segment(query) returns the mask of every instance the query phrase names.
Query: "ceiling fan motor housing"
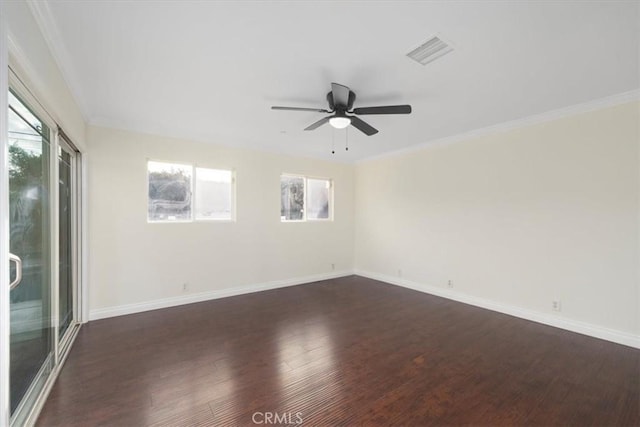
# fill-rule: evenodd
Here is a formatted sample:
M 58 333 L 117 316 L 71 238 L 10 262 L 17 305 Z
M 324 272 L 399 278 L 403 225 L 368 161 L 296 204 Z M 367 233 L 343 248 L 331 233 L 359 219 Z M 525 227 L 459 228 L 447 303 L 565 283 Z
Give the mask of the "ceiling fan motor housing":
M 352 110 L 354 103 L 355 103 L 356 95 L 353 91 L 349 90 L 348 105 L 344 106 L 338 105 L 336 107 L 333 97 L 333 92 L 331 91 L 327 93 L 326 98 L 329 105 L 330 110 L 335 111 L 348 111 Z

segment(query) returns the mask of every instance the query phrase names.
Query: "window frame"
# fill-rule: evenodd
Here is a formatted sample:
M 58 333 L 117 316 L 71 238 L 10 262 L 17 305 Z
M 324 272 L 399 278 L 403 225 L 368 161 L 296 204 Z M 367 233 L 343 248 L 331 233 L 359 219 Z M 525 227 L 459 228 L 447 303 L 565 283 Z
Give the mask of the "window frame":
M 334 221 L 334 181 L 332 178 L 309 175 L 297 174 L 284 172 L 280 174 L 280 184 L 283 177 L 298 178 L 303 179 L 303 189 L 304 193 L 303 206 L 303 218 L 294 220 L 288 219 L 283 219 L 282 215 L 280 215 L 280 223 L 293 223 L 316 222 L 330 222 Z M 309 198 L 308 189 L 308 179 L 317 180 L 329 181 L 329 193 L 328 202 L 329 200 L 328 214 L 328 218 L 308 218 L 307 214 L 308 196 Z
M 146 161 L 146 186 L 147 214 L 146 212 L 147 219 L 147 223 L 153 224 L 162 223 L 189 223 L 193 222 L 195 213 L 194 210 L 193 200 L 194 196 L 194 184 L 195 178 L 192 164 L 173 161 L 173 162 L 148 158 Z M 149 165 L 151 162 L 156 163 L 161 163 L 169 165 L 173 165 L 191 168 L 191 181 L 189 190 L 191 193 L 190 197 L 191 199 L 191 213 L 189 219 L 169 220 L 151 220 L 149 216 L 149 201 L 150 203 L 149 192 L 150 181 L 149 178 Z
M 178 161 L 170 161 L 154 158 L 146 158 L 146 187 L 145 191 L 147 203 L 147 209 L 146 220 L 147 224 L 176 224 L 199 223 L 229 223 L 236 222 L 236 171 L 232 168 L 211 167 L 201 165 L 197 163 L 193 163 Z M 149 197 L 149 164 L 150 162 L 187 167 L 191 169 L 191 184 L 190 188 L 191 196 L 191 214 L 189 219 L 171 220 L 151 220 L 148 213 Z M 197 168 L 231 172 L 231 213 L 230 218 L 225 218 L 217 219 L 213 218 L 209 219 L 198 219 L 196 216 L 196 177 Z
M 302 175 L 287 173 L 282 173 L 280 176 L 280 185 L 281 185 L 283 177 L 294 178 L 298 178 L 303 180 L 303 193 L 304 191 L 303 207 L 302 211 L 303 215 L 301 219 L 283 219 L 282 215 L 280 215 L 280 221 L 290 223 L 297 223 L 306 222 L 306 188 L 307 190 L 306 176 Z
M 193 201 L 194 202 L 193 207 L 194 212 L 193 219 L 194 222 L 236 222 L 236 174 L 234 169 L 225 169 L 201 166 L 195 163 L 193 166 L 194 173 L 193 190 L 194 194 Z M 197 211 L 197 199 L 195 194 L 197 185 L 197 169 L 204 169 L 229 172 L 231 177 L 230 186 L 231 186 L 230 193 L 230 218 L 198 218 L 196 213 Z
M 308 218 L 307 221 L 320 222 L 328 222 L 333 221 L 333 215 L 334 193 L 334 184 L 333 179 L 325 177 L 311 176 L 305 176 L 305 192 L 308 187 L 307 182 L 309 179 L 321 181 L 327 181 L 329 184 L 328 193 L 328 218 Z M 309 195 L 309 194 L 305 194 L 305 204 Z M 306 214 L 306 208 L 305 211 Z

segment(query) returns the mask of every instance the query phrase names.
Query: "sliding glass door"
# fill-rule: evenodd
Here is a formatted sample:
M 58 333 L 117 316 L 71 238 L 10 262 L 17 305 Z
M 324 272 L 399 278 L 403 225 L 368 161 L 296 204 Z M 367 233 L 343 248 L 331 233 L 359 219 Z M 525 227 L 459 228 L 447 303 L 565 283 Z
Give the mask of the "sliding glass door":
M 10 232 L 11 273 L 10 312 L 10 407 L 12 418 L 28 411 L 44 386 L 53 366 L 53 353 L 54 343 L 52 319 L 51 219 L 50 176 L 51 129 L 36 116 L 14 93 L 9 92 L 8 128 Z
M 80 155 L 66 136 L 15 75 L 10 74 L 12 84 L 8 96 L 9 211 L 10 293 L 9 387 L 11 424 L 17 426 L 35 423 L 34 417 L 43 403 L 43 397 L 53 381 L 78 329 L 79 224 L 79 169 Z

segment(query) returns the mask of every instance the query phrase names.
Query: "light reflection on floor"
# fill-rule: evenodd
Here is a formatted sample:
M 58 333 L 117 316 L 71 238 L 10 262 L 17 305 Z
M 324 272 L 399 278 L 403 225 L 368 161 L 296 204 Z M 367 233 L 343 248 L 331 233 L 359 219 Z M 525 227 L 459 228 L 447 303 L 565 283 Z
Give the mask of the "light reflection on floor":
M 326 409 L 330 407 L 329 399 L 335 399 L 342 395 L 344 384 L 337 379 L 341 376 L 336 349 L 336 343 L 330 327 L 322 316 L 303 322 L 284 325 L 278 330 L 277 337 L 278 348 L 277 353 L 281 362 L 278 378 L 282 392 L 281 406 L 273 410 L 295 413 L 304 405 L 306 412 L 301 414 L 303 418 L 311 416 L 310 410 L 315 407 L 318 411 L 322 408 Z

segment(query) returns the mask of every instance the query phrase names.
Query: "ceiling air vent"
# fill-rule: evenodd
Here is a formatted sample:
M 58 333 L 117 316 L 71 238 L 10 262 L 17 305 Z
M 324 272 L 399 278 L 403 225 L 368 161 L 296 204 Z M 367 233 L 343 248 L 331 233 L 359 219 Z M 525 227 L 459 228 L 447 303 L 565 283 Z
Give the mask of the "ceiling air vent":
M 437 36 L 434 36 L 417 48 L 407 54 L 408 57 L 423 65 L 425 65 L 445 55 L 453 50 L 452 46 Z

